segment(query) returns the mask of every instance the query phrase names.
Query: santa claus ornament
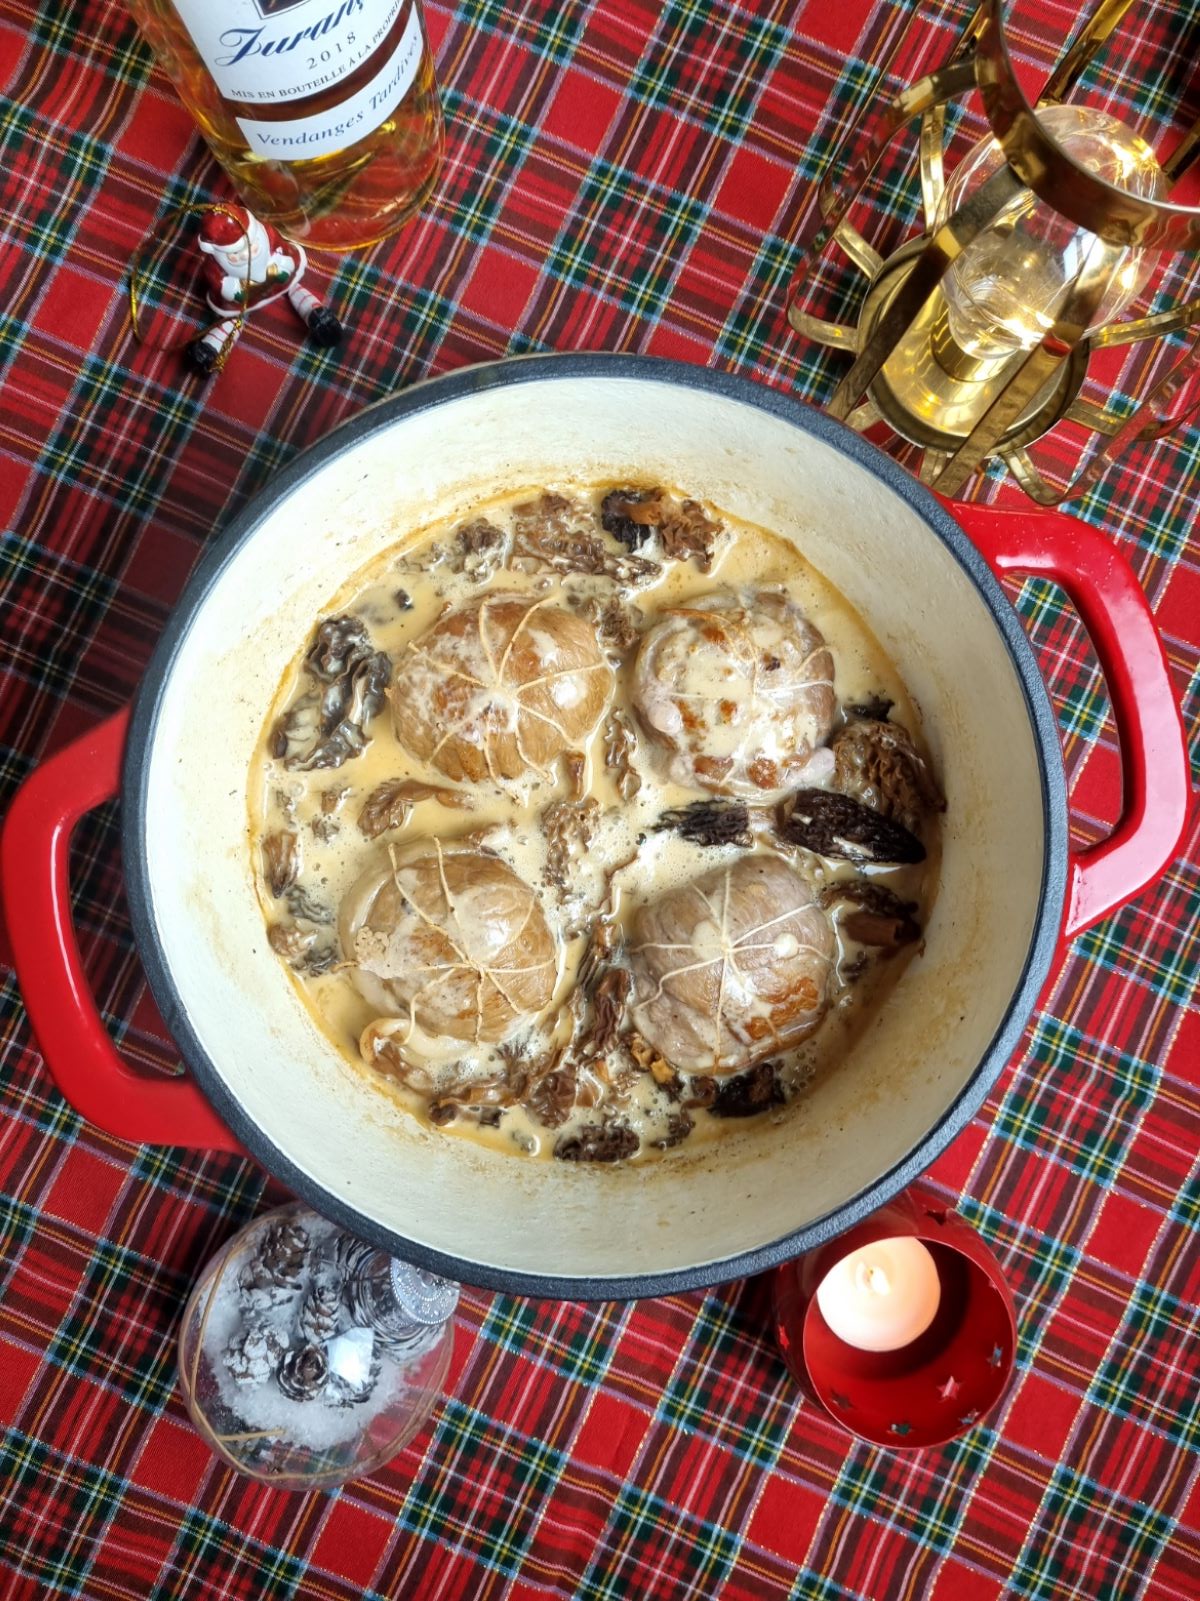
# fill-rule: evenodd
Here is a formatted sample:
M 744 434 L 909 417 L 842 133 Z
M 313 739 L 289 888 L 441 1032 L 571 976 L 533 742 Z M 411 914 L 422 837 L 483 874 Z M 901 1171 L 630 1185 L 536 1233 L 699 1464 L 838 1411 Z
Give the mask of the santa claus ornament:
M 335 347 L 343 333 L 337 317 L 301 283 L 308 265 L 304 247 L 287 240 L 270 224 L 258 221 L 244 206 L 230 205 L 208 211 L 202 219 L 198 242 L 205 259 L 203 269 L 208 305 L 222 319 L 187 347 L 190 366 L 205 376 L 220 370 L 248 315 L 280 299 L 286 299 L 319 348 Z
M 308 263 L 303 246 L 282 236 L 270 223 L 262 223 L 240 204 L 224 203 L 196 208 L 202 218 L 197 241 L 208 305 L 218 320 L 184 346 L 185 359 L 193 370 L 206 378 L 222 369 L 249 316 L 278 301 L 286 300 L 317 346 L 330 349 L 341 341 L 343 327 L 335 315 L 303 282 Z M 131 317 L 136 338 L 144 339 L 138 320 L 138 274 L 135 269 L 130 282 Z

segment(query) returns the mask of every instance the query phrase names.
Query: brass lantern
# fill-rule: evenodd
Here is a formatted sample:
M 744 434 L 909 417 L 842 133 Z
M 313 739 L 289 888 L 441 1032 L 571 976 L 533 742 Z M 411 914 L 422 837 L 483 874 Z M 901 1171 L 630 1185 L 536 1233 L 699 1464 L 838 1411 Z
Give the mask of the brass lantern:
M 1115 117 L 1066 99 L 1131 7 L 1134 0 L 1099 0 L 1032 107 L 1017 81 L 1002 18 L 1004 0 L 982 0 L 944 63 L 880 105 L 870 135 L 837 180 L 822 181 L 788 315 L 798 333 L 855 356 L 828 403 L 831 414 L 861 429 L 880 422 L 923 452 L 920 477 L 944 495 L 958 495 L 973 473 L 992 458 L 1001 460 L 1032 499 L 1049 506 L 1082 493 L 1132 440 L 1159 437 L 1179 422 L 1170 412 L 1200 359 L 1200 333 L 1126 418 L 1080 394 L 1093 351 L 1163 337 L 1200 320 L 1200 298 L 1129 322 L 1118 320 L 1163 254 L 1200 252 L 1200 209 L 1172 203 L 1169 193 L 1200 149 L 1200 122 L 1190 129 L 1168 160 L 1160 163 L 1147 143 Z M 917 119 L 924 232 L 885 260 L 850 222 L 848 214 L 889 144 Z M 799 298 L 817 261 L 836 243 L 869 281 L 856 326 L 823 320 L 804 311 Z M 1049 483 L 1027 449 L 1063 419 L 1081 424 L 1096 437 L 1088 462 L 1065 486 Z M 944 178 L 945 106 L 977 88 L 991 132 Z

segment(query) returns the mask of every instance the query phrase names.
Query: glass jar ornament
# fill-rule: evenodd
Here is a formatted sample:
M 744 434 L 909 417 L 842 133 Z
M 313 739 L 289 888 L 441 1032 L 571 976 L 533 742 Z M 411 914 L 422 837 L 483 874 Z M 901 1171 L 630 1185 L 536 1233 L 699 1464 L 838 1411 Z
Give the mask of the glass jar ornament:
M 252 1221 L 207 1264 L 187 1303 L 179 1336 L 179 1383 L 192 1421 L 217 1455 L 241 1473 L 278 1488 L 319 1490 L 367 1475 L 397 1454 L 427 1419 L 443 1389 L 453 1346 L 453 1314 L 459 1293 L 457 1285 L 396 1259 L 339 1229 L 300 1203 L 290 1203 Z

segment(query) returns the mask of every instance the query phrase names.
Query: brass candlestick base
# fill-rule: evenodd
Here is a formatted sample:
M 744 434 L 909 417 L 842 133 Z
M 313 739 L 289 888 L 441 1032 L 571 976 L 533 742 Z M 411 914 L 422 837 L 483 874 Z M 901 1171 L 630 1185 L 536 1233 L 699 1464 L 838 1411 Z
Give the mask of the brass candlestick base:
M 939 285 L 919 309 L 870 384 L 862 401 L 845 419 L 860 429 L 882 420 L 898 436 L 924 451 L 920 472 L 923 482 L 935 482 L 1005 390 L 1025 358 L 1019 353 L 1005 360 L 983 360 L 968 355 L 953 341 L 945 298 Z M 1087 352 L 1078 346 L 1004 432 L 997 445 L 997 454 L 1023 449 L 1070 415 L 1086 374 Z M 926 243 L 924 236 L 907 244 L 880 265 L 863 301 L 857 329 L 849 330 L 852 341 L 838 340 L 838 348 L 860 350 L 866 346 L 913 269 Z M 796 330 L 824 343 L 821 326 L 793 303 L 788 316 Z
M 1200 120 L 1161 166 L 1142 139 L 1107 114 L 1063 106 L 1064 99 L 1134 2 L 1099 0 L 1045 86 L 1036 115 L 1017 82 L 1001 22 L 1002 0 L 982 0 L 947 61 L 879 107 L 874 132 L 837 181 L 822 181 L 817 218 L 806 236 L 788 320 L 804 336 L 855 356 L 828 405 L 830 413 L 861 429 L 878 422 L 923 451 L 920 477 L 946 495 L 957 495 L 980 466 L 998 458 L 1033 499 L 1050 506 L 1082 493 L 1133 439 L 1157 438 L 1179 424 L 1179 396 L 1200 362 L 1200 331 L 1127 418 L 1081 396 L 1092 350 L 1157 338 L 1200 322 L 1200 299 L 1128 323 L 1113 320 L 1145 283 L 1147 253 L 1200 252 L 1200 211 L 1161 198 L 1200 153 Z M 888 144 L 917 117 L 924 232 L 884 260 L 847 217 Z M 799 298 L 812 266 L 836 242 L 869 283 L 856 326 L 826 321 L 804 310 Z M 978 88 L 995 141 L 975 147 L 947 189 L 943 172 L 945 104 Z M 1027 449 L 1063 420 L 1081 424 L 1095 436 L 1088 464 L 1066 485 L 1051 485 Z M 858 131 L 855 125 L 829 169 L 836 172 Z M 1066 126 L 1074 155 L 1053 136 Z M 903 34 L 883 69 L 885 74 L 907 41 Z

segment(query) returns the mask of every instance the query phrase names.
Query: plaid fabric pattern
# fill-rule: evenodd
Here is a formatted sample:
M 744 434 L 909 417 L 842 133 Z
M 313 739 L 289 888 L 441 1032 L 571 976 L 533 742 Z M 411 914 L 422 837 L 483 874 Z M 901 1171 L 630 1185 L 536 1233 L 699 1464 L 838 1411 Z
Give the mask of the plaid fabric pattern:
M 189 1426 L 173 1384 L 175 1328 L 189 1285 L 217 1245 L 278 1194 L 253 1164 L 128 1146 L 84 1125 L 58 1097 L 30 1037 L 10 967 L 0 968 L 0 1585 L 4 1601 L 260 1601 L 265 1598 L 805 1597 L 805 1601 L 1184 1600 L 1200 1587 L 1200 1427 L 1197 1416 L 1200 1017 L 1195 996 L 1197 838 L 1157 887 L 1073 945 L 989 1104 L 936 1165 L 930 1182 L 992 1241 L 1015 1287 L 1021 1328 L 1017 1381 L 993 1418 L 956 1445 L 907 1458 L 856 1444 L 798 1399 L 772 1346 L 762 1282 L 633 1305 L 578 1306 L 465 1293 L 449 1396 L 401 1457 L 371 1479 L 330 1495 L 290 1495 L 250 1485 L 218 1464 Z M 205 389 L 130 334 L 123 283 L 131 257 L 172 206 L 230 193 L 116 0 L 0 0 L 3 75 L 0 342 L 0 770 L 5 797 L 46 753 L 125 703 L 205 537 L 301 448 L 368 403 L 419 377 L 516 351 L 591 348 L 645 351 L 727 368 L 815 399 L 829 393 L 842 362 L 790 334 L 784 304 L 812 184 L 875 83 L 870 68 L 908 10 L 896 0 L 597 0 L 437 0 L 428 7 L 450 130 L 445 177 L 424 215 L 396 240 L 316 272 L 352 333 L 334 355 L 301 343 L 285 309 L 255 318 L 222 377 Z M 1131 454 L 1077 509 L 1120 543 L 1154 604 L 1192 732 L 1200 725 L 1200 572 L 1193 543 L 1199 436 L 1191 430 Z M 76 833 L 73 878 L 81 942 L 105 1019 L 124 1052 L 148 1071 L 176 1070 L 136 962 L 124 913 L 115 808 L 105 806 Z M 1082 631 L 1054 588 L 1013 586 L 1059 712 L 1080 837 L 1101 834 L 1119 802 L 1118 756 L 1100 677 Z M 1182 99 L 1194 64 L 1171 6 L 1141 6 L 1092 80 L 1153 127 Z M 867 201 L 886 238 L 909 224 L 915 196 L 885 163 Z M 1044 60 L 1075 23 L 1077 7 L 1046 0 L 1031 13 L 1028 63 Z M 943 49 L 966 1 L 928 9 L 930 37 Z M 1129 396 L 1135 368 L 1123 366 L 1112 383 Z

